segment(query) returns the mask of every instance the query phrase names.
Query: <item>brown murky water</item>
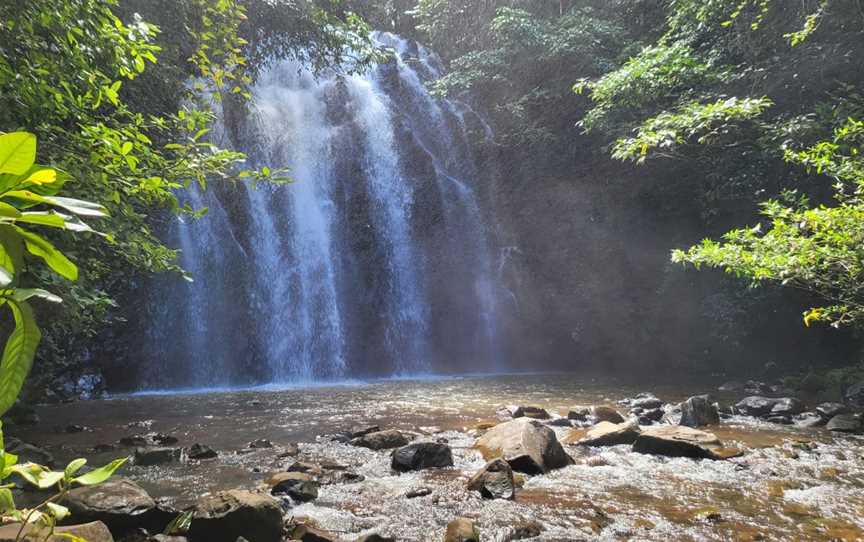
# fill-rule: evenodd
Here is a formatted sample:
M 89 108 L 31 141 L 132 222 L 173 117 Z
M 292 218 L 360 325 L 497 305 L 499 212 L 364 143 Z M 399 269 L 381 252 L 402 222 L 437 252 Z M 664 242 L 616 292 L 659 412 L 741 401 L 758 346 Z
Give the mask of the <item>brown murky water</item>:
M 503 404 L 533 404 L 564 415 L 571 405 L 610 404 L 641 391 L 650 391 L 670 402 L 711 389 L 634 388 L 559 375 L 534 375 L 414 381 L 393 381 L 300 389 L 234 391 L 193 394 L 123 396 L 103 401 L 43 407 L 39 412 L 43 424 L 16 436 L 48 448 L 61 462 L 82 454 L 97 463 L 129 452 L 123 448 L 99 454 L 91 452 L 94 445 L 115 443 L 122 437 L 151 430 L 175 435 L 181 447 L 202 442 L 221 452 L 218 459 L 156 467 L 124 467 L 123 475 L 139 481 L 156 496 L 168 496 L 181 508 L 204 492 L 233 487 L 255 487 L 269 474 L 294 460 L 277 457 L 286 443 L 300 443 L 301 456 L 315 460 L 330 459 L 365 477 L 361 483 L 323 485 L 317 501 L 292 508 L 287 514 L 311 519 L 351 540 L 372 530 L 403 540 L 440 540 L 447 522 L 459 515 L 475 518 L 487 541 L 504 540 L 515 525 L 534 519 L 546 528 L 539 540 L 864 540 L 864 441 L 859 437 L 837 437 L 820 430 L 794 429 L 735 417 L 713 431 L 727 444 L 745 450 L 743 456 L 723 462 L 663 458 L 632 453 L 627 446 L 598 449 L 567 448 L 577 464 L 544 476 L 526 477 L 515 501 L 486 501 L 463 488 L 468 477 L 484 464 L 478 452 L 471 448 L 479 427 L 495 418 L 496 408 Z M 432 438 L 446 438 L 454 449 L 454 468 L 397 475 L 389 469 L 389 454 L 334 443 L 317 437 L 364 424 L 414 431 Z M 277 447 L 238 454 L 252 439 L 270 439 Z M 406 499 L 405 493 L 422 485 L 433 489 L 430 496 Z M 70 423 L 89 427 L 89 431 L 67 435 L 62 429 Z M 561 438 L 568 428 L 554 428 Z

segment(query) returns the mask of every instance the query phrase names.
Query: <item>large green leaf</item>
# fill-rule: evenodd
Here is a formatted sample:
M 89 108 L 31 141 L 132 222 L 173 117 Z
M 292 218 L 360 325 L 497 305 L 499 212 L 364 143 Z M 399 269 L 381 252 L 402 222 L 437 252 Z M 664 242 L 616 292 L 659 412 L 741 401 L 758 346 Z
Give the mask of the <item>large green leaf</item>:
M 7 286 L 13 282 L 17 270 L 22 268 L 23 264 L 23 260 L 24 244 L 23 239 L 13 226 L 7 225 L 0 225 L 0 275 L 5 280 L 9 280 L 4 285 L 0 279 L 0 286 Z
M 15 230 L 23 237 L 26 248 L 30 253 L 41 258 L 56 272 L 62 276 L 70 280 L 77 280 L 78 274 L 77 266 L 45 239 L 34 233 L 15 226 Z
M 21 216 L 21 212 L 15 207 L 7 203 L 0 201 L 0 217 L 11 218 L 17 218 Z
M 4 488 L 0 488 L 0 514 L 6 514 L 11 511 L 15 509 L 15 505 L 12 493 L 10 489 Z
M 54 212 L 24 212 L 14 221 L 19 222 L 41 225 L 58 228 L 66 228 L 66 222 L 62 216 Z
M 41 339 L 41 333 L 33 317 L 32 310 L 26 301 L 22 302 L 11 300 L 7 303 L 13 314 L 15 326 L 6 343 L 0 363 L 0 416 L 6 413 L 15 403 L 24 381 L 30 370 L 36 350 Z
M 129 458 L 125 458 L 117 459 L 108 464 L 93 470 L 80 476 L 73 478 L 73 482 L 86 486 L 99 484 L 107 480 L 118 469 L 124 464 L 126 463 Z
M 29 190 L 16 190 L 5 193 L 5 196 L 11 197 L 31 203 L 41 203 L 60 207 L 80 216 L 102 217 L 108 216 L 108 211 L 104 206 L 94 203 L 76 199 L 56 196 L 44 196 Z
M 17 301 L 26 301 L 34 297 L 40 298 L 50 302 L 59 303 L 63 300 L 58 296 L 50 292 L 43 289 L 34 288 L 32 289 L 27 289 L 15 288 L 10 296 Z
M 32 134 L 25 132 L 14 132 L 0 135 L 0 173 L 10 173 L 16 175 L 22 175 L 28 171 L 34 163 L 36 154 L 36 137 Z

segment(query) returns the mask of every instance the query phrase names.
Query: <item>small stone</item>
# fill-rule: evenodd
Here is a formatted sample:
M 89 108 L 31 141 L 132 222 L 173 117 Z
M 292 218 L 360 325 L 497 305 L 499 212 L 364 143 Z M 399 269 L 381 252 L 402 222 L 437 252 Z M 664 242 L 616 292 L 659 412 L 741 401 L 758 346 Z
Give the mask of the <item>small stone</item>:
M 347 432 L 349 439 L 353 439 L 357 438 L 373 433 L 381 431 L 380 427 L 377 425 L 371 425 L 367 426 L 356 426 Z
M 589 407 L 578 406 L 576 407 L 572 407 L 568 412 L 567 418 L 571 420 L 580 421 L 586 421 L 590 415 L 591 411 Z
M 266 439 L 258 439 L 249 443 L 247 447 L 250 449 L 263 449 L 272 448 L 273 444 L 270 440 Z
M 473 521 L 466 518 L 458 518 L 448 523 L 445 534 L 444 542 L 480 542 L 480 534 Z
M 277 458 L 296 457 L 300 452 L 299 445 L 295 443 L 288 443 L 282 447 L 283 449 L 277 456 Z
M 664 402 L 652 394 L 648 393 L 641 393 L 631 400 L 629 404 L 633 408 L 653 409 L 663 407 Z
M 136 448 L 133 461 L 136 466 L 152 466 L 176 462 L 180 460 L 182 454 L 180 449 L 174 448 Z
M 211 459 L 217 457 L 218 453 L 210 447 L 206 445 L 196 443 L 186 450 L 187 458 L 194 460 L 198 460 Z
M 387 430 L 370 433 L 351 440 L 350 444 L 355 446 L 369 448 L 367 449 L 378 450 L 396 448 L 407 445 L 411 440 L 404 434 L 395 430 Z
M 515 498 L 515 483 L 512 469 L 508 463 L 500 458 L 489 462 L 468 481 L 467 488 L 472 491 L 476 491 L 480 492 L 481 496 L 486 499 L 502 499 L 511 500 Z
M 427 496 L 432 494 L 432 490 L 427 487 L 421 487 L 415 489 L 409 490 L 405 495 L 406 499 L 410 499 Z
M 320 466 L 312 463 L 301 461 L 296 461 L 287 468 L 287 472 L 291 472 L 306 473 L 315 476 L 320 476 L 323 472 Z
M 304 542 L 343 542 L 338 536 L 334 534 L 307 524 L 300 524 L 288 529 L 289 540 Z

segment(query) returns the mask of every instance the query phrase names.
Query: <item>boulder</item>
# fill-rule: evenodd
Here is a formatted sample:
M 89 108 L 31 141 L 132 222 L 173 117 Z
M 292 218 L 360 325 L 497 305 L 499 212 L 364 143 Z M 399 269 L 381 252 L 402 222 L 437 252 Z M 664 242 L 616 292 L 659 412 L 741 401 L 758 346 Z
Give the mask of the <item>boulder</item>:
M 826 424 L 826 418 L 815 412 L 804 412 L 793 417 L 792 422 L 795 425 L 799 427 L 808 428 L 820 427 Z
M 444 542 L 480 542 L 480 534 L 473 521 L 466 518 L 458 518 L 448 523 L 445 534 Z
M 319 483 L 309 474 L 298 472 L 277 473 L 269 478 L 268 483 L 271 489 L 270 491 L 272 495 L 286 495 L 295 501 L 302 502 L 309 502 L 318 498 Z
M 606 421 L 615 424 L 623 423 L 625 421 L 624 417 L 613 408 L 606 406 L 594 406 L 591 410 L 591 414 L 597 422 Z
M 637 423 L 633 422 L 627 422 L 616 424 L 603 421 L 591 428 L 584 437 L 574 442 L 581 446 L 611 446 L 627 444 L 633 444 L 641 432 Z
M 567 418 L 571 420 L 580 421 L 586 421 L 591 413 L 591 409 L 588 407 L 577 406 L 571 408 L 568 412 Z
M 710 399 L 708 395 L 692 396 L 681 404 L 681 418 L 679 422 L 680 425 L 694 428 L 709 425 L 716 425 L 720 423 L 719 413 L 716 405 Z
M 508 463 L 501 459 L 496 459 L 489 462 L 468 481 L 467 488 L 472 491 L 478 491 L 484 499 L 501 499 L 512 500 L 515 496 L 515 482 L 512 469 Z
M 103 522 L 96 521 L 88 523 L 55 528 L 53 535 L 49 536 L 47 529 L 38 527 L 34 525 L 28 525 L 19 539 L 18 534 L 21 529 L 21 524 L 11 524 L 0 526 L 0 542 L 68 542 L 73 537 L 91 542 L 115 542 L 107 526 Z
M 241 536 L 252 542 L 280 542 L 282 538 L 282 512 L 278 501 L 271 497 L 242 490 L 229 490 L 201 497 L 195 504 L 188 537 L 193 542 L 234 542 Z
M 551 417 L 545 409 L 535 406 L 518 406 L 512 413 L 512 418 L 518 418 L 525 417 L 535 419 L 547 419 Z
M 636 397 L 629 401 L 629 406 L 632 408 L 653 409 L 663 407 L 664 402 L 652 394 L 648 393 L 639 393 Z
M 538 421 L 525 418 L 519 418 L 495 426 L 476 441 L 475 445 L 481 452 L 487 461 L 500 457 L 507 461 L 514 470 L 528 474 L 540 474 L 569 465 L 571 461 L 558 440 L 553 430 Z
M 720 457 L 710 448 L 722 445 L 718 438 L 713 434 L 682 426 L 655 426 L 645 428 L 633 444 L 633 451 L 638 453 L 676 457 L 684 457 L 706 459 L 717 459 Z
M 573 425 L 572 421 L 568 418 L 564 417 L 555 417 L 557 418 L 550 419 L 546 421 L 546 425 L 557 427 L 572 427 Z
M 771 416 L 793 416 L 799 414 L 805 410 L 804 404 L 796 398 L 790 397 L 786 397 L 777 399 L 769 414 Z
M 819 405 L 816 409 L 816 413 L 823 418 L 827 420 L 841 414 L 846 414 L 850 413 L 850 409 L 845 405 L 841 403 L 827 402 Z
M 65 495 L 62 502 L 71 512 L 71 520 L 88 522 L 101 521 L 112 531 L 136 527 L 156 527 L 155 531 L 160 531 L 172 518 L 165 518 L 157 509 L 157 504 L 145 490 L 130 480 L 122 478 L 113 478 L 99 485 L 74 488 Z
M 189 459 L 196 460 L 211 459 L 217 457 L 218 453 L 209 446 L 196 443 L 184 451 Z
M 642 425 L 649 425 L 661 421 L 666 413 L 662 408 L 654 408 L 645 410 L 639 409 L 638 413 L 634 413 L 638 420 L 638 423 Z
M 182 454 L 182 450 L 177 448 L 136 448 L 133 461 L 136 466 L 151 466 L 165 464 L 180 461 Z
M 394 430 L 386 430 L 384 431 L 373 432 L 351 440 L 349 444 L 374 450 L 388 449 L 401 447 L 409 444 L 410 438 L 401 432 Z
M 735 408 L 742 414 L 749 416 L 760 417 L 768 415 L 779 400 L 762 396 L 749 396 L 736 403 Z
M 351 439 L 358 438 L 367 435 L 371 433 L 379 432 L 381 428 L 377 425 L 371 425 L 367 426 L 354 426 L 351 430 L 346 432 L 347 436 Z
M 830 419 L 825 427 L 830 431 L 834 432 L 853 433 L 861 433 L 863 428 L 860 416 L 853 414 L 840 414 Z
M 399 448 L 392 453 L 391 460 L 391 466 L 394 470 L 402 472 L 432 468 L 448 467 L 453 465 L 453 460 L 451 448 L 445 444 L 434 442 L 418 442 Z

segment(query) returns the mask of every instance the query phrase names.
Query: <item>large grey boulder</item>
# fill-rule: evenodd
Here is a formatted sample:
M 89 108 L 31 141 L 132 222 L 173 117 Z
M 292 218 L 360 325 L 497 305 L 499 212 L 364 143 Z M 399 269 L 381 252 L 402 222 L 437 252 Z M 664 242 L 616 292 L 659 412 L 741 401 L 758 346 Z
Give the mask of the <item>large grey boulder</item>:
M 826 427 L 829 431 L 847 433 L 861 433 L 864 428 L 861 417 L 854 414 L 840 414 L 830 419 L 827 424 Z
M 720 423 L 719 413 L 716 405 L 710 399 L 708 395 L 692 396 L 681 404 L 681 418 L 679 422 L 680 425 L 695 428 L 710 425 L 716 425 Z
M 235 542 L 240 536 L 251 542 L 280 542 L 282 538 L 282 512 L 278 501 L 271 497 L 242 490 L 229 490 L 202 497 L 196 502 L 188 536 L 192 542 Z
M 445 444 L 434 442 L 419 442 L 405 446 L 394 451 L 391 457 L 391 466 L 394 470 L 402 472 L 432 468 L 439 468 L 453 466 L 453 460 L 451 448 Z
M 569 465 L 571 461 L 558 440 L 554 431 L 537 420 L 519 418 L 495 426 L 476 441 L 475 445 L 487 460 L 502 458 L 507 461 L 514 470 L 530 474 L 540 474 Z
M 515 496 L 515 482 L 512 469 L 508 463 L 502 459 L 496 459 L 489 462 L 468 481 L 467 488 L 472 491 L 478 491 L 484 499 L 501 499 L 512 500 Z
M 122 478 L 113 478 L 99 485 L 81 487 L 70 490 L 63 499 L 62 504 L 69 508 L 71 514 L 70 519 L 76 522 L 87 522 L 102 521 L 113 531 L 137 527 L 154 528 L 159 532 L 172 518 L 162 514 L 153 498 L 142 488 L 130 480 Z
M 714 434 L 682 426 L 653 426 L 644 429 L 633 445 L 633 451 L 639 453 L 672 457 L 683 457 L 703 459 L 719 459 L 720 457 L 711 448 L 718 447 L 722 444 Z
M 582 446 L 612 446 L 628 444 L 632 444 L 640 434 L 640 429 L 638 424 L 634 422 L 627 422 L 616 424 L 604 421 L 599 423 L 588 430 L 584 436 L 575 440 L 575 444 Z M 570 442 L 569 437 L 566 441 Z
M 400 431 L 392 430 L 386 430 L 366 434 L 351 440 L 350 444 L 356 446 L 368 448 L 374 450 L 378 450 L 396 448 L 407 445 L 411 439 Z

